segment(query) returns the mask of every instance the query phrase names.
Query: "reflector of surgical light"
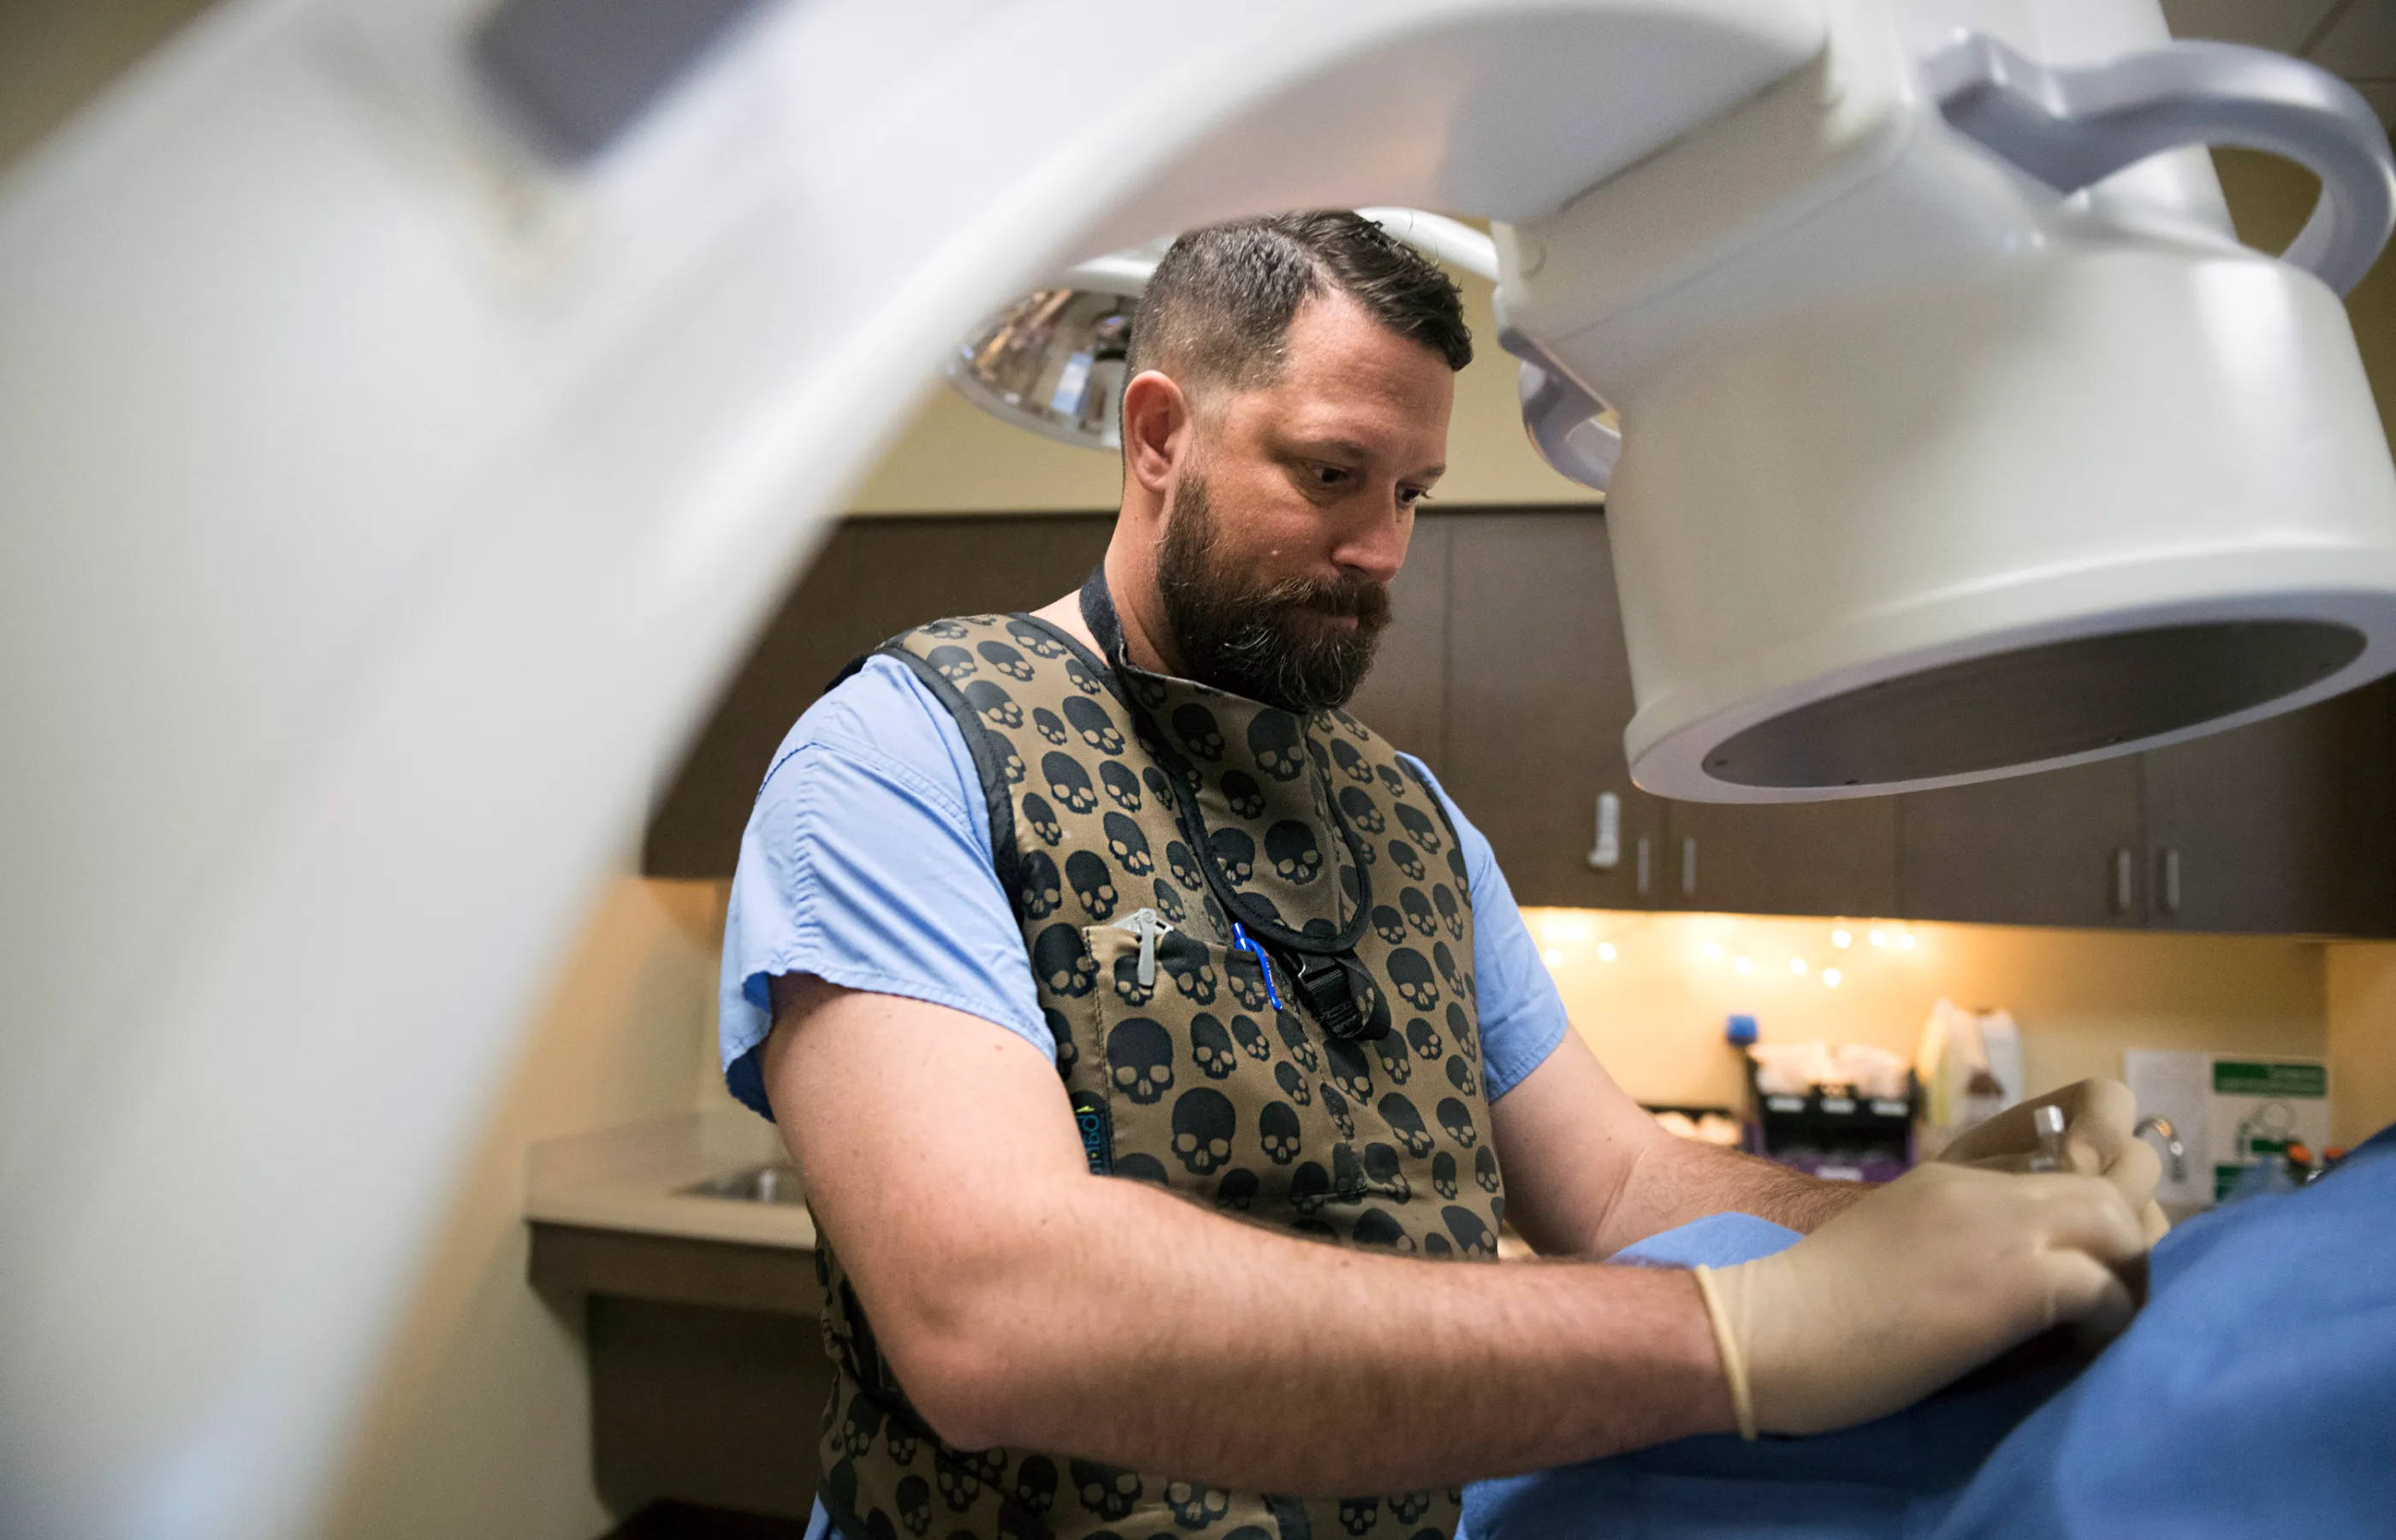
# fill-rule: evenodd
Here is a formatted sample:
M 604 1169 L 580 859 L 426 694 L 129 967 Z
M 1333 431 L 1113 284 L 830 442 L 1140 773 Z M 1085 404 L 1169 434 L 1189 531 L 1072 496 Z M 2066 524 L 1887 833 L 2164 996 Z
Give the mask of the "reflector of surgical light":
M 957 348 L 945 365 L 948 379 L 967 399 L 1003 420 L 1078 447 L 1112 450 L 1121 445 L 1118 416 L 1132 312 L 1159 253 L 1147 250 L 1123 253 L 1081 265 L 1061 276 L 1058 285 L 1039 290 L 1000 311 Z
M 1167 243 L 1164 241 L 1082 263 L 1061 275 L 1056 286 L 1041 289 L 1003 309 L 959 345 L 946 363 L 946 377 L 962 394 L 1000 419 L 1079 447 L 1113 450 L 1120 446 L 1119 409 L 1132 312 Z M 1498 258 L 1491 237 L 1459 221 L 1425 211 L 1398 208 L 1362 209 L 1397 239 L 1489 281 L 1498 276 Z

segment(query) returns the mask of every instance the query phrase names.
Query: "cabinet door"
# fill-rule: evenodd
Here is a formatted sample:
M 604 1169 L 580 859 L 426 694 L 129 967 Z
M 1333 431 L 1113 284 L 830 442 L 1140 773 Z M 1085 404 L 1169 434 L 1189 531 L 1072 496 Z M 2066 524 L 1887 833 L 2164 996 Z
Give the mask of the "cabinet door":
M 2144 755 L 2153 923 L 2176 929 L 2386 936 L 2396 932 L 2396 850 L 2391 850 L 2389 690 L 2376 685 L 2298 711 Z
M 2086 765 L 1898 798 L 1901 912 L 1909 918 L 2095 927 L 2137 925 L 2144 918 L 2139 775 L 2136 758 L 2124 757 Z
M 1586 507 L 1567 511 L 1452 515 L 1445 763 L 1434 765 L 1459 808 L 1485 833 L 1519 903 L 1635 909 L 1650 903 L 1660 847 L 1660 803 L 1631 784 L 1621 738 L 1633 704 L 1610 552 L 1601 511 Z M 1601 792 L 1620 799 L 1618 856 L 1605 870 L 1590 866 Z
M 853 551 L 841 609 L 850 633 L 870 633 L 859 648 L 874 644 L 912 626 L 951 615 L 1036 610 L 1077 588 L 1105 551 L 1113 516 L 1033 514 L 857 519 L 844 523 L 840 535 Z
M 1444 711 L 1447 673 L 1449 604 L 1449 556 L 1454 518 L 1423 516 L 1417 521 L 1404 564 L 1391 586 L 1391 619 L 1380 641 L 1373 667 L 1350 706 L 1351 710 L 1390 744 L 1424 761 L 1445 785 Z
M 1038 608 L 1077 587 L 1102 554 L 1112 526 L 1112 515 L 1010 515 L 849 520 L 836 527 L 759 638 L 657 804 L 644 844 L 643 873 L 653 876 L 721 879 L 733 873 L 740 834 L 773 752 L 800 715 L 848 661 L 905 629 L 947 615 Z
M 1896 818 L 1891 798 L 1870 798 L 1825 803 L 1759 805 L 1672 802 L 1666 804 L 1666 834 L 1658 883 L 1666 907 L 1683 909 L 1795 914 L 1873 916 L 1893 913 L 1897 903 Z

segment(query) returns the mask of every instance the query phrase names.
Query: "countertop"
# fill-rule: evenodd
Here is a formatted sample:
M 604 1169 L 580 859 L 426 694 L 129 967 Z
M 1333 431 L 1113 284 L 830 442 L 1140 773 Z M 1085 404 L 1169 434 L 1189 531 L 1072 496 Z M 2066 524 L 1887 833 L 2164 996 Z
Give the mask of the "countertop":
M 693 1185 L 766 1163 L 785 1163 L 788 1158 L 772 1125 L 745 1110 L 690 1114 L 547 1141 L 530 1147 L 526 1163 L 526 1216 L 535 1222 L 806 1250 L 817 1245 L 816 1232 L 805 1206 L 690 1194 Z

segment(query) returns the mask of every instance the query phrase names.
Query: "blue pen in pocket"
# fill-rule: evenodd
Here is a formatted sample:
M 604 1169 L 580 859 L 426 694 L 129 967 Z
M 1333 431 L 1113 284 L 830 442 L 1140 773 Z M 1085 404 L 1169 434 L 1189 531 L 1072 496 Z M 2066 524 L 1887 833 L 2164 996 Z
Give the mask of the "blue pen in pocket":
M 1235 921 L 1231 926 L 1234 948 L 1254 955 L 1260 967 L 1269 999 L 1276 1012 L 1282 1008 L 1271 959 L 1263 948 L 1247 934 L 1242 924 Z

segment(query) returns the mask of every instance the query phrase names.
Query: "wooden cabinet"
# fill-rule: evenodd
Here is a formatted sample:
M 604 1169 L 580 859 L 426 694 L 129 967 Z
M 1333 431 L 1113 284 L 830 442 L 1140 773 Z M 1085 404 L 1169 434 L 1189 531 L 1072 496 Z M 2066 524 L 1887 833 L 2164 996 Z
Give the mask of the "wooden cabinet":
M 2389 691 L 2377 684 L 2296 712 L 2164 750 L 2047 774 L 1900 798 L 1900 912 L 1908 917 L 2083 926 L 2152 926 L 2196 931 L 2354 935 L 2396 934 L 2396 830 L 2392 830 Z
M 2389 690 L 2382 684 L 2267 722 L 2143 755 L 2150 923 L 2175 929 L 2371 935 L 2396 934 L 2396 838 L 2391 838 Z
M 812 1508 L 818 1479 L 817 1437 L 832 1388 L 832 1372 L 820 1340 L 822 1296 L 811 1251 L 534 1222 L 531 1228 L 529 1281 L 581 1323 L 589 1360 L 592 1484 L 612 1512 L 632 1513 L 661 1499 L 803 1520 Z
M 1891 798 L 1869 798 L 1802 804 L 1746 805 L 1673 802 L 1667 804 L 1662 906 L 1677 909 L 1830 915 L 1882 916 L 1896 911 L 1897 889 L 1897 824 Z
M 948 615 L 1036 609 L 1076 589 L 1103 554 L 1112 525 L 1112 515 L 992 515 L 850 520 L 837 526 L 765 631 L 716 706 L 656 807 L 644 844 L 644 875 L 691 878 L 729 877 L 742 830 L 771 756 L 798 717 L 847 662 L 905 629 Z
M 1406 562 L 1391 587 L 1391 621 L 1381 641 L 1373 668 L 1349 708 L 1389 742 L 1422 760 L 1444 778 L 1450 623 L 1450 556 L 1454 521 L 1420 519 L 1411 541 Z
M 1621 738 L 1633 707 L 1604 520 L 1592 509 L 1548 512 L 1457 514 L 1438 521 L 1451 526 L 1444 750 L 1431 763 L 1458 808 L 1486 835 L 1519 903 L 1636 909 L 1650 904 L 1659 878 L 1664 804 L 1631 784 Z M 1621 799 L 1619 858 L 1610 870 L 1592 870 L 1588 859 L 1596 840 L 1596 799 L 1604 791 Z
M 1899 797 L 1897 803 L 1899 868 L 1897 912 L 1909 918 L 2101 927 L 2136 926 L 2144 921 L 2140 774 L 2136 758 L 2124 757 L 2052 772 Z
M 1485 833 L 1522 903 L 1919 918 L 1986 923 L 2365 935 L 2396 934 L 2396 763 L 2388 691 L 2378 688 L 2170 750 L 1950 790 L 1822 803 L 1760 806 L 1665 802 L 1631 787 L 1620 739 L 1633 710 L 1604 518 L 1583 510 L 1448 515 L 1444 758 L 1432 761 L 1462 809 Z M 1610 872 L 1588 868 L 1598 792 L 1622 797 L 1622 864 Z
M 1886 913 L 1895 906 L 1894 818 L 1884 800 L 1764 807 L 1670 803 L 1640 790 L 1630 780 L 1622 737 L 1634 710 L 1606 526 L 1595 509 L 1450 516 L 1447 738 L 1442 779 L 1461 808 L 1485 833 L 1520 903 L 1603 908 L 1671 908 L 1807 913 Z M 1600 794 L 1620 799 L 1618 862 L 1608 870 L 1590 867 Z
M 1821 803 L 1755 806 L 1664 802 L 1631 784 L 1621 738 L 1633 707 L 1606 524 L 1600 510 L 1577 508 L 1425 515 L 1392 594 L 1393 620 L 1353 709 L 1394 744 L 1423 758 L 1491 844 L 1519 902 L 1532 905 L 1870 916 L 2013 923 L 2359 935 L 2396 935 L 2396 754 L 2389 690 L 2378 686 L 2274 720 L 2155 753 L 1950 790 Z M 845 661 L 902 629 L 942 615 L 1037 607 L 1075 588 L 1105 551 L 1111 515 L 862 519 L 841 525 L 760 639 L 659 803 L 646 846 L 645 870 L 655 875 L 726 877 L 760 778 L 791 724 Z M 1604 870 L 1590 866 L 1601 793 L 1619 799 L 1619 859 Z

